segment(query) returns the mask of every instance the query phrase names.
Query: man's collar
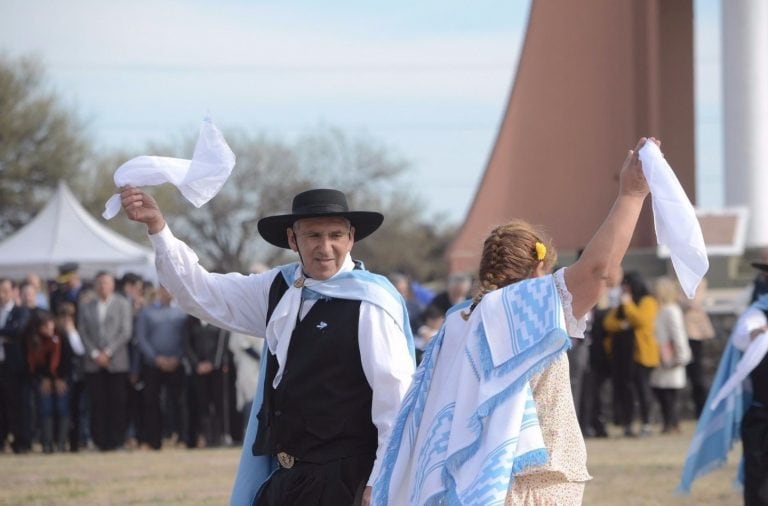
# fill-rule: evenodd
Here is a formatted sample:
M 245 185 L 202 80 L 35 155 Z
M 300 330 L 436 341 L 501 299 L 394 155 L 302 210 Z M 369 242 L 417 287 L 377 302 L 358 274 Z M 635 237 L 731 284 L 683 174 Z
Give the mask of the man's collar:
M 1 309 L 7 311 L 11 311 L 16 304 L 15 303 L 12 299 L 11 301 L 1 307 Z

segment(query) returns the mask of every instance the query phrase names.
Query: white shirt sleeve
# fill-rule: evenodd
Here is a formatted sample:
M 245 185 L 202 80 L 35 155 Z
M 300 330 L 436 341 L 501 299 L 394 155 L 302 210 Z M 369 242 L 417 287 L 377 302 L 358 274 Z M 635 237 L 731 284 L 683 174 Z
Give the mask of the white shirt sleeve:
M 167 225 L 161 231 L 150 236 L 156 255 L 156 265 L 159 282 L 167 288 L 184 311 L 212 324 L 231 331 L 260 336 L 266 335 L 266 316 L 269 288 L 279 270 L 275 269 L 261 274 L 244 275 L 237 273 L 222 274 L 210 273 L 199 264 L 199 259 L 192 249 L 175 237 Z
M 768 323 L 764 312 L 755 308 L 748 308 L 739 318 L 734 326 L 732 333 L 732 337 L 733 345 L 741 351 L 745 351 L 752 341 L 750 337 L 751 331 L 764 326 Z
M 372 485 L 372 480 L 378 473 L 394 422 L 402 401 L 410 385 L 415 368 L 403 333 L 392 318 L 377 306 L 362 301 L 360 309 L 358 336 L 361 356 L 362 368 L 373 393 L 372 404 L 372 420 L 378 431 L 378 445 L 375 462 L 367 485 Z

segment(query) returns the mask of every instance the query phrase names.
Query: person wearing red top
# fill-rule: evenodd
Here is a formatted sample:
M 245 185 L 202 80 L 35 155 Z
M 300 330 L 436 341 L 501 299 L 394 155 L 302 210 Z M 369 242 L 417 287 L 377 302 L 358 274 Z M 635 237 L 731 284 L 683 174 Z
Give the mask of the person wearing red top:
M 42 433 L 43 452 L 52 453 L 54 448 L 53 444 L 54 422 L 58 423 L 58 437 L 56 442 L 59 450 L 64 450 L 68 431 L 68 390 L 63 365 L 67 363 L 62 358 L 64 347 L 62 341 L 55 331 L 55 320 L 52 314 L 45 310 L 37 309 L 32 311 L 25 333 L 27 363 L 32 379 Z

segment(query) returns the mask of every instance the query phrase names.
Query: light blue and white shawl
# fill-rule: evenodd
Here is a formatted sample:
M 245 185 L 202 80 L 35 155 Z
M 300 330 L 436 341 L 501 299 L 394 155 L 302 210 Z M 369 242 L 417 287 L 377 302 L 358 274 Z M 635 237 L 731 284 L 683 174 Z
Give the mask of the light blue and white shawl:
M 715 404 L 715 400 L 730 378 L 736 376 L 743 353 L 732 344 L 733 336 L 731 336 L 722 356 L 706 402 L 689 447 L 680 481 L 677 488 L 678 492 L 689 493 L 694 480 L 724 465 L 734 443 L 740 439 L 740 427 L 743 416 L 750 405 L 752 396 L 750 381 L 744 381 L 740 388 L 732 388 L 726 397 Z M 768 295 L 764 295 L 752 304 L 752 308 L 768 311 Z M 736 480 L 737 485 L 743 485 L 744 472 L 742 460 Z
M 309 290 L 325 297 L 363 301 L 380 307 L 397 323 L 406 338 L 412 359 L 414 355 L 414 344 L 404 300 L 394 287 L 385 277 L 363 270 L 342 271 L 325 281 L 306 279 L 301 286 L 295 286 L 295 281 L 302 276 L 300 264 L 292 263 L 278 268 L 289 287 L 274 310 L 268 326 L 262 357 L 266 357 L 268 352 L 278 355 L 279 363 L 282 350 L 287 357 L 288 339 L 295 325 L 300 303 L 302 290 Z M 266 362 L 264 359 L 261 367 L 257 392 L 254 399 L 245 436 L 239 465 L 230 501 L 230 506 L 242 506 L 251 505 L 261 487 L 277 468 L 277 464 L 272 456 L 253 456 L 251 446 L 256 437 L 258 426 L 257 415 L 263 403 Z M 280 362 L 281 371 L 285 364 Z M 279 378 L 276 374 L 276 382 Z
M 398 415 L 379 475 L 374 482 L 372 503 L 377 506 L 398 505 L 503 505 L 508 488 L 515 475 L 530 466 L 545 464 L 548 457 L 528 380 L 546 367 L 570 347 L 561 301 L 552 275 L 520 282 L 486 294 L 467 320 L 461 317 L 469 302 L 452 308 L 441 331 L 433 339 L 426 351 Z

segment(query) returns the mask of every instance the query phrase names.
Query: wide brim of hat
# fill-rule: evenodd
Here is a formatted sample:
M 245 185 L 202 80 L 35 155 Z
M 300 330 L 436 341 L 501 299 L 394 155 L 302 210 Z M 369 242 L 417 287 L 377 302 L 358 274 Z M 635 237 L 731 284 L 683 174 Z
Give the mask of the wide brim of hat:
M 762 263 L 755 262 L 751 263 L 752 268 L 753 267 L 764 272 L 768 272 L 768 263 Z
M 350 221 L 351 226 L 355 228 L 354 241 L 361 241 L 379 228 L 383 221 L 383 215 L 377 212 L 367 211 L 347 211 L 349 212 L 321 213 L 308 215 L 296 214 L 279 215 L 262 218 L 257 224 L 260 235 L 269 243 L 278 247 L 290 249 L 286 229 L 290 228 L 299 219 L 330 217 L 343 217 Z

